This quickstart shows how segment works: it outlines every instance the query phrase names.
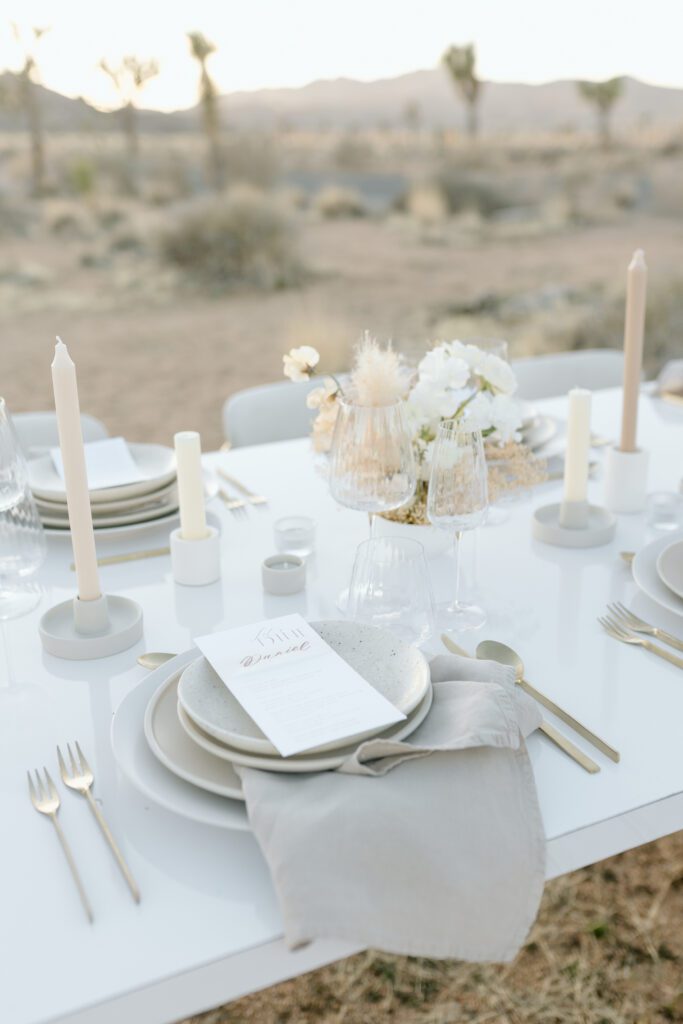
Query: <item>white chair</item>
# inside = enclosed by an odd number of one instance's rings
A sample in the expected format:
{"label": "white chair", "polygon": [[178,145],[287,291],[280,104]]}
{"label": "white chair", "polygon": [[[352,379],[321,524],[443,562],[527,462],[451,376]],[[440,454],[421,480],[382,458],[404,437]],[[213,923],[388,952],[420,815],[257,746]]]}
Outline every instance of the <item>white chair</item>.
{"label": "white chair", "polygon": [[593,390],[621,385],[623,377],[623,351],[610,349],[587,349],[541,355],[510,360],[518,381],[517,396],[530,401],[565,394],[572,387],[583,387]]}
{"label": "white chair", "polygon": [[[59,444],[56,414],[52,412],[13,413],[12,419],[21,448],[27,457],[43,454],[49,449]],[[100,440],[109,436],[107,428],[101,421],[87,414],[81,414],[81,422],[84,442]]]}
{"label": "white chair", "polygon": [[250,388],[237,392],[227,399],[223,407],[223,426],[225,437],[234,448],[308,436],[315,413],[306,406],[306,397],[309,391],[321,384],[323,378],[315,377],[309,380],[298,382],[284,381]]}

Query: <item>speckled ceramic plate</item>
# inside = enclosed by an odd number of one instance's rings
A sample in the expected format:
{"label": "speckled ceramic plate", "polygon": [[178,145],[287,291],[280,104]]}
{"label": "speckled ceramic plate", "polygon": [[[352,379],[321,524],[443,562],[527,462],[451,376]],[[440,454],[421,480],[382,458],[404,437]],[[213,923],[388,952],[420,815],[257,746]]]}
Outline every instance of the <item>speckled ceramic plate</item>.
{"label": "speckled ceramic plate", "polygon": [[652,542],[637,552],[632,563],[632,572],[634,580],[641,591],[658,604],[678,615],[683,616],[683,599],[670,590],[660,577],[658,572],[657,563],[660,553],[675,542],[683,539],[683,535],[679,534],[670,537],[662,537]]}
{"label": "speckled ceramic plate", "polygon": [[[408,715],[421,703],[430,685],[429,666],[424,656],[418,649],[395,638],[389,631],[366,625],[343,621],[325,621],[311,624],[323,639],[354,669],[399,710]],[[205,658],[200,657],[184,671],[178,689],[179,704],[189,717],[203,732],[236,749],[256,754],[279,756],[276,749],[241,706]],[[309,753],[321,753],[349,745],[348,739],[316,748]]]}
{"label": "speckled ceramic plate", "polygon": [[[200,729],[178,704],[178,717],[181,725],[191,739],[206,752],[231,763],[267,771],[286,773],[302,773],[335,770],[358,748],[359,739],[335,750],[324,753],[305,753],[284,758],[278,754],[268,755],[249,753],[220,742]],[[379,734],[377,738],[399,740],[404,739],[417,729],[427,715],[431,707],[433,696],[431,682],[423,699],[406,719]]]}
{"label": "speckled ceramic plate", "polygon": [[683,541],[678,541],[670,544],[661,551],[657,559],[657,569],[659,577],[674,594],[683,599]]}

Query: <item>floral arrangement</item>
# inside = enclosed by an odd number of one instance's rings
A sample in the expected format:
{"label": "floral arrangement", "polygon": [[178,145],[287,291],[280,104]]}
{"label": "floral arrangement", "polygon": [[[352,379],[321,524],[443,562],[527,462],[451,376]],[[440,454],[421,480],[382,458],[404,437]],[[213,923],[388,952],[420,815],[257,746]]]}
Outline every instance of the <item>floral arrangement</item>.
{"label": "floral arrangement", "polygon": [[[321,386],[310,391],[307,397],[308,407],[318,411],[311,430],[315,451],[325,452],[330,450],[340,397],[368,406],[388,405],[400,400],[405,400],[407,420],[412,436],[421,481],[411,510],[400,510],[399,517],[407,521],[422,521],[433,445],[441,422],[447,419],[458,419],[474,430],[481,430],[487,442],[488,461],[506,465],[506,474],[497,473],[500,489],[514,489],[514,480],[525,486],[541,481],[544,476],[537,459],[520,443],[521,411],[519,402],[513,397],[517,383],[513,370],[505,360],[474,345],[455,340],[439,343],[426,353],[415,370],[410,370],[389,343],[384,348],[366,332],[356,349],[353,366],[344,385],[334,377],[325,377]],[[283,357],[285,375],[294,381],[310,379],[320,364],[320,355],[314,347],[304,346],[292,350]]]}

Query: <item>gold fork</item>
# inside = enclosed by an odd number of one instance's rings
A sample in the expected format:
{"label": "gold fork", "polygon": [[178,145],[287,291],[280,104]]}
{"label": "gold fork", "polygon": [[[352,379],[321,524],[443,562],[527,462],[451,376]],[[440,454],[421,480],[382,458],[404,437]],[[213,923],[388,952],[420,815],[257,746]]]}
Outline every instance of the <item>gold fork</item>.
{"label": "gold fork", "polygon": [[219,487],[219,495],[226,508],[237,515],[246,516],[247,512],[246,502],[242,499],[233,497],[226,489]]}
{"label": "gold fork", "polygon": [[242,493],[246,498],[249,504],[256,505],[263,505],[268,503],[268,499],[265,496],[257,494],[251,491],[243,484],[238,480],[226,472],[220,465],[217,469],[218,474],[226,481]]}
{"label": "gold fork", "polygon": [[653,643],[644,637],[628,631],[613,618],[607,617],[598,617],[598,621],[609,635],[622,642],[640,646],[678,667],[683,669],[683,659],[679,658],[663,648]]}
{"label": "gold fork", "polygon": [[670,646],[683,652],[683,642],[662,628],[654,626],[638,617],[619,601],[607,606],[618,622],[637,633],[642,633],[659,639]]}
{"label": "gold fork", "polygon": [[34,807],[37,811],[50,817],[55,828],[86,914],[90,923],[94,920],[92,910],[71,851],[57,818],[57,812],[60,806],[60,800],[55,786],[46,768],[44,766],[45,787],[37,770],[34,771],[35,777],[35,785],[28,770],[27,774],[30,797]]}
{"label": "gold fork", "polygon": [[136,903],[140,903],[140,893],[137,885],[92,794],[91,789],[94,779],[93,773],[80,747],[79,742],[74,742],[81,763],[77,764],[70,744],[66,744],[70,761],[71,771],[70,773],[58,745],[57,753],[61,775],[65,785],[85,796],[100,828],[112,851],[134,899]]}

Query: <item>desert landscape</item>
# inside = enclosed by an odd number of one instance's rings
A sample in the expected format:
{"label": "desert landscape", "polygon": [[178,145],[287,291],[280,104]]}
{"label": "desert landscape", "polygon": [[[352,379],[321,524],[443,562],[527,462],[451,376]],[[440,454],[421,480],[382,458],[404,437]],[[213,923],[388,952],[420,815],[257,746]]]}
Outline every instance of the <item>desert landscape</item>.
{"label": "desert landscape", "polygon": [[[606,127],[572,81],[539,86],[487,85],[482,94],[478,137],[464,131],[464,107],[443,67],[374,83],[339,81],[218,98],[207,132],[201,106],[172,114],[134,109],[134,131],[122,112],[106,113],[29,83],[41,113],[39,166],[35,133],[26,129],[27,108],[14,96],[15,75],[0,76],[0,368],[3,394],[11,411],[51,408],[50,359],[56,333],[66,340],[78,366],[82,407],[131,440],[168,442],[177,429],[199,429],[206,450],[222,443],[221,406],[226,397],[245,386],[281,379],[283,352],[295,344],[319,347],[328,368],[344,368],[363,329],[392,340],[410,362],[436,339],[507,338],[512,355],[621,344],[626,266],[635,247],[645,248],[650,272],[646,351],[648,374],[683,351],[683,91],[625,81]],[[367,953],[192,1019],[197,1024],[371,1024],[378,1021],[492,1024],[651,1024],[683,1020],[683,839],[673,836],[548,884],[540,917],[521,956],[509,967],[469,966]]]}

